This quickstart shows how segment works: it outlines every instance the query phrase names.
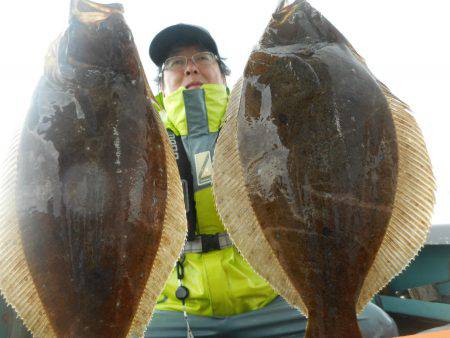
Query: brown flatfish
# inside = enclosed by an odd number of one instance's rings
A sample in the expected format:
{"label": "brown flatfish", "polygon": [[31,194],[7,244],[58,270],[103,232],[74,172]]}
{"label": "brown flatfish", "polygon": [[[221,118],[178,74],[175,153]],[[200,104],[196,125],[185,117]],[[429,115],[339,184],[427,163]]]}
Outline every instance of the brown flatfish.
{"label": "brown flatfish", "polygon": [[0,223],[0,286],[7,301],[13,305],[31,332],[38,337],[111,337],[142,336],[151,315],[154,304],[183,246],[186,229],[183,196],[175,160],[164,128],[151,103],[152,97],[131,33],[124,20],[122,6],[118,4],[102,5],[86,0],[72,1],[69,26],[51,47],[46,59],[45,70],[34,94],[32,105],[3,175]]}
{"label": "brown flatfish", "polygon": [[308,316],[307,337],[361,337],[356,316],[373,296],[415,256],[425,240],[434,201],[434,181],[423,137],[406,105],[390,93],[388,89],[373,76],[362,59],[341,33],[305,1],[300,0],[277,9],[256,48],[250,56],[242,78],[233,90],[225,122],[216,148],[213,182],[218,210],[236,245],[256,271],[266,278],[281,295]]}

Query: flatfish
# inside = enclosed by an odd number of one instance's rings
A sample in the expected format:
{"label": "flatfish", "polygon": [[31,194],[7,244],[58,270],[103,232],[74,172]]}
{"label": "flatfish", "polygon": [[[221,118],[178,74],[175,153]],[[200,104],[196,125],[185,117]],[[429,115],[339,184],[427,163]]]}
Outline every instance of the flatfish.
{"label": "flatfish", "polygon": [[2,175],[0,222],[0,287],[7,301],[12,304],[30,331],[37,337],[110,337],[142,336],[157,298],[182,248],[187,231],[182,190],[175,159],[165,130],[151,103],[152,97],[131,33],[124,20],[121,4],[102,5],[86,0],[76,0],[71,3],[70,21],[67,29],[51,47],[46,58],[44,73],[36,89],[29,113]]}
{"label": "flatfish", "polygon": [[281,5],[273,15],[258,45],[251,54],[242,77],[233,90],[224,125],[218,140],[213,167],[214,193],[218,210],[236,245],[255,270],[270,282],[279,293],[308,316],[307,337],[361,337],[356,316],[379,290],[405,267],[417,253],[425,241],[434,202],[435,185],[430,162],[421,133],[407,105],[391,94],[387,87],[377,80],[344,36],[306,1],[298,0],[289,5]]}

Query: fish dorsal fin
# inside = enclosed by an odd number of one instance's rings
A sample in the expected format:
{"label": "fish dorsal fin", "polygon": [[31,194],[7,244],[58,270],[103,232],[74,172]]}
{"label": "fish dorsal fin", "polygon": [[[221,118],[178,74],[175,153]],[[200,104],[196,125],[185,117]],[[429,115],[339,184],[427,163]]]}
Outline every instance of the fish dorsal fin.
{"label": "fish dorsal fin", "polygon": [[[251,266],[258,267],[257,273],[262,274],[275,289],[293,305],[297,306],[302,313],[306,314],[307,310],[300,296],[291,283],[287,275],[281,266],[275,253],[266,238],[260,226],[251,204],[244,182],[244,175],[239,153],[237,135],[238,127],[237,123],[239,110],[243,102],[242,94],[243,82],[242,77],[234,87],[231,93],[224,122],[215,150],[215,156],[213,166],[213,188],[215,201],[221,217],[234,243]],[[250,242],[248,238],[254,239]]]}
{"label": "fish dorsal fin", "polygon": [[360,312],[373,296],[392,279],[404,270],[424,245],[430,224],[435,198],[434,194],[436,186],[432,171],[431,163],[421,131],[410,111],[409,107],[403,102],[392,94],[383,83],[378,82],[390,107],[397,135],[399,163],[396,194],[391,219],[381,246],[364,282],[357,305],[357,311]]}
{"label": "fish dorsal fin", "polygon": [[10,151],[1,169],[0,187],[0,289],[7,303],[14,304],[14,308],[21,318],[26,326],[32,333],[36,337],[56,337],[33,282],[32,276],[29,271],[20,234],[20,230],[16,210],[15,197],[18,151],[20,143],[20,133],[18,133],[11,145]]}

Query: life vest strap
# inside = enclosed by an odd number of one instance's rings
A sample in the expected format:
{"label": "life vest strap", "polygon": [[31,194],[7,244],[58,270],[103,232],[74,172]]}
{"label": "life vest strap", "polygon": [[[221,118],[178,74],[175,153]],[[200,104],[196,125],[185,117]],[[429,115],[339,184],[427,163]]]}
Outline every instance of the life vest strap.
{"label": "life vest strap", "polygon": [[228,234],[229,233],[220,233],[211,235],[207,234],[202,234],[198,235],[192,240],[187,241],[184,248],[183,253],[204,253],[216,250],[221,250],[233,246],[233,244]]}

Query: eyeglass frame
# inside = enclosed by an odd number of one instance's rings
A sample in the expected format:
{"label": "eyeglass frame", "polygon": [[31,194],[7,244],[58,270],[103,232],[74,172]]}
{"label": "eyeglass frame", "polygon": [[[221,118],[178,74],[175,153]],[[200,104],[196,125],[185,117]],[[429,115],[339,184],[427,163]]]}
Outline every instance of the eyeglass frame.
{"label": "eyeglass frame", "polygon": [[165,67],[166,61],[172,58],[178,57],[182,57],[185,59],[185,63],[183,69],[184,70],[185,70],[188,64],[188,59],[190,59],[195,66],[199,67],[196,63],[193,58],[197,55],[199,54],[206,53],[213,56],[213,59],[219,64],[220,59],[219,56],[210,51],[201,51],[197,53],[196,53],[189,57],[183,55],[168,57],[164,62],[162,65],[161,69],[161,73],[160,75],[162,78],[162,73],[166,70],[170,70],[172,69],[167,69],[167,67]]}

